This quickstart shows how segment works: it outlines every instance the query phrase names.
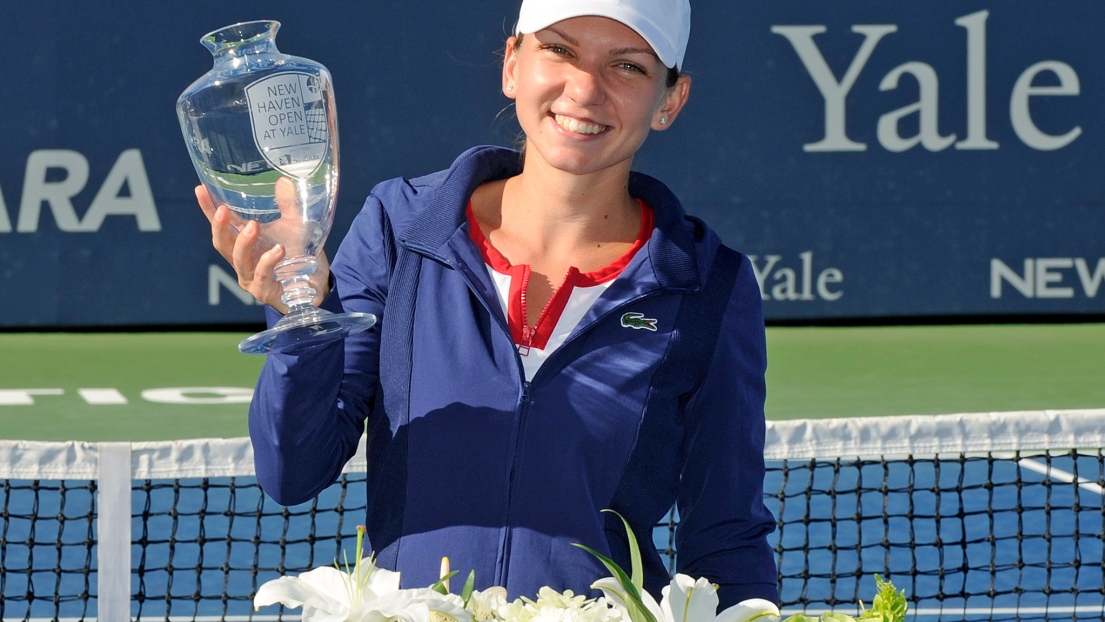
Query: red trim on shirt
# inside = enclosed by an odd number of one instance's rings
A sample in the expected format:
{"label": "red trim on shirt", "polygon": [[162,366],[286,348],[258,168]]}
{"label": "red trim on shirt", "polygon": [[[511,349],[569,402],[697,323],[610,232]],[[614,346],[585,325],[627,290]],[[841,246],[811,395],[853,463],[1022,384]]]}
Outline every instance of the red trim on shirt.
{"label": "red trim on shirt", "polygon": [[466,209],[466,216],[469,227],[469,235],[480,251],[485,263],[497,272],[504,274],[511,274],[511,263],[495,249],[487,239],[475,218],[470,200]]}
{"label": "red trim on shirt", "polygon": [[545,349],[575,287],[593,287],[616,278],[648,240],[654,227],[654,213],[642,199],[636,199],[641,209],[641,223],[636,241],[623,255],[608,265],[591,272],[582,273],[575,267],[570,267],[562,282],[541,312],[534,327],[527,326],[526,293],[531,272],[530,266],[526,264],[514,266],[490,244],[475,218],[471,203],[467,205],[466,213],[470,237],[480,251],[485,263],[495,271],[511,277],[507,306],[508,323],[512,337],[521,350],[531,347]]}
{"label": "red trim on shirt", "polygon": [[527,312],[525,301],[525,293],[528,288],[528,284],[531,271],[529,265],[521,265],[508,270],[511,277],[507,304],[508,316],[508,325],[511,331],[513,341],[517,344],[527,344],[530,340],[531,335],[527,332],[526,320]]}

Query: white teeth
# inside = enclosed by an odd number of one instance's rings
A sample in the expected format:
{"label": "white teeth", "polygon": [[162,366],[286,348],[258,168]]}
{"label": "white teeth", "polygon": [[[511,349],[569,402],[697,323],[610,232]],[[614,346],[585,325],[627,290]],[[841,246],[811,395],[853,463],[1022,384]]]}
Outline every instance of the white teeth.
{"label": "white teeth", "polygon": [[606,126],[584,122],[573,118],[560,115],[554,115],[555,121],[562,127],[574,133],[587,134],[597,134],[605,130]]}

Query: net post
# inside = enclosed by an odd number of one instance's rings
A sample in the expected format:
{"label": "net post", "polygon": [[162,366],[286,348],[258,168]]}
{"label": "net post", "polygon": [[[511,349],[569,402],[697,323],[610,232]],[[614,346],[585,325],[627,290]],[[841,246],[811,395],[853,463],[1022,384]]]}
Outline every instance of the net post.
{"label": "net post", "polygon": [[98,594],[97,619],[103,621],[130,620],[131,538],[131,444],[124,442],[99,442],[99,447],[97,527],[98,531],[97,554],[98,569],[97,574]]}

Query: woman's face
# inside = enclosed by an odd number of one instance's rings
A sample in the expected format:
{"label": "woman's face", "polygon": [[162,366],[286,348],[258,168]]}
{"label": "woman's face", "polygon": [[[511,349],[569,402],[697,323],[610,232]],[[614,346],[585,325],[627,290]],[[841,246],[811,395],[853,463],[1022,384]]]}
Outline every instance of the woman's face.
{"label": "woman's face", "polygon": [[513,37],[508,42],[503,74],[503,93],[515,101],[517,117],[526,136],[527,158],[537,157],[554,168],[577,174],[593,173],[614,167],[628,169],[636,152],[652,129],[663,130],[670,126],[687,100],[690,80],[683,76],[673,88],[666,88],[667,70],[645,40],[632,29],[617,21],[602,17],[585,16],[564,20],[536,33],[524,35],[520,46]]}

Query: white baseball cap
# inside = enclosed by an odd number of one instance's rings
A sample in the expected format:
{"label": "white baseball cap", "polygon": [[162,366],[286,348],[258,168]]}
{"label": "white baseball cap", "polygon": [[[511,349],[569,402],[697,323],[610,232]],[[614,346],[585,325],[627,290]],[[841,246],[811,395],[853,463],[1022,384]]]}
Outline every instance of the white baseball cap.
{"label": "white baseball cap", "polygon": [[664,64],[670,68],[681,68],[690,34],[690,0],[523,0],[514,34],[527,34],[536,32],[565,19],[582,16],[600,16],[610,18],[629,26],[648,42]]}

